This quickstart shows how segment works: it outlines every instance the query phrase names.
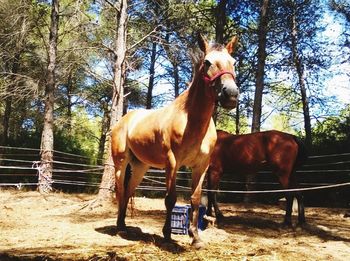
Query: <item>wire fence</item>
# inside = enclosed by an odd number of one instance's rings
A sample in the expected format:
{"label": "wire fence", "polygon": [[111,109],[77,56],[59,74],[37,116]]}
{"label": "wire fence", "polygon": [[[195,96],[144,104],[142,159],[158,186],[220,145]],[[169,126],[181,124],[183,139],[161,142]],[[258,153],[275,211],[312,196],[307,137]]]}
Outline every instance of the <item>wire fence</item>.
{"label": "wire fence", "polygon": [[[263,194],[264,198],[273,199],[286,192],[301,191],[307,193],[312,193],[312,198],[335,205],[348,206],[350,199],[350,153],[342,153],[340,154],[310,156],[305,165],[297,171],[300,188],[291,190],[282,189],[276,176],[272,175],[272,171],[267,169],[260,172],[254,180],[247,182],[244,175],[234,175],[230,173],[224,173],[220,185],[219,196],[226,201],[240,201],[245,194]],[[96,192],[100,187],[104,166],[91,163],[91,158],[58,151],[54,151],[53,172],[52,182],[54,189],[72,192]],[[9,187],[36,189],[38,185],[38,169],[36,163],[40,162],[39,149],[0,146],[0,188]],[[138,187],[138,193],[151,197],[163,196],[165,192],[165,176],[163,170],[151,169],[146,173],[142,182]],[[182,170],[177,173],[177,191],[188,197],[190,196],[191,186],[191,171]],[[266,194],[274,194],[267,197]],[[250,187],[248,192],[246,186]]]}

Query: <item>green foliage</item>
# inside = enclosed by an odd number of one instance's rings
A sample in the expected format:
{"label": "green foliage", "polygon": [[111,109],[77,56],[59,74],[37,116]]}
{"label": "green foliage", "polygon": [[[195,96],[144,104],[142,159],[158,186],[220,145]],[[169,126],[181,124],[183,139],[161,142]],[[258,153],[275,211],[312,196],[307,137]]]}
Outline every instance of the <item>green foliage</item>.
{"label": "green foliage", "polygon": [[318,153],[332,153],[349,152],[350,144],[350,104],[344,109],[343,109],[338,117],[328,117],[323,121],[316,124],[313,129],[314,145],[314,151]]}
{"label": "green foliage", "polygon": [[100,122],[98,118],[94,118],[88,115],[84,108],[78,107],[73,113],[70,125],[68,125],[64,118],[57,119],[57,125],[55,129],[55,150],[57,150],[74,154],[87,156],[91,158],[91,163],[96,163],[96,159],[98,151],[98,144],[100,133]]}
{"label": "green foliage", "polygon": [[[218,107],[218,112],[216,122],[216,128],[222,130],[226,131],[230,133],[235,134],[237,129],[235,120],[236,118],[236,114],[232,111],[228,112],[220,107]],[[249,132],[248,124],[248,120],[244,115],[240,115],[239,124],[239,134],[244,134]]]}

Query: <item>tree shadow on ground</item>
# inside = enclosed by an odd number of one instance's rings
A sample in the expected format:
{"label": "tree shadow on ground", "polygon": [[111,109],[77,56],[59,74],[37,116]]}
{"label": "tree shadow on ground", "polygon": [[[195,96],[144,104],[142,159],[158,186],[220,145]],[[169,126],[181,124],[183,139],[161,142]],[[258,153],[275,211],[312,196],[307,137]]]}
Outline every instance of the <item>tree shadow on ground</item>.
{"label": "tree shadow on ground", "polygon": [[[118,235],[124,239],[131,241],[137,241],[145,243],[151,243],[163,250],[173,253],[181,253],[185,251],[185,247],[181,246],[177,242],[172,240],[170,241],[165,240],[164,238],[158,235],[143,232],[139,227],[127,226],[127,232],[126,234]],[[103,227],[97,228],[95,230],[100,233],[106,234],[112,236],[116,236],[117,234],[117,227],[115,226],[107,226]]]}

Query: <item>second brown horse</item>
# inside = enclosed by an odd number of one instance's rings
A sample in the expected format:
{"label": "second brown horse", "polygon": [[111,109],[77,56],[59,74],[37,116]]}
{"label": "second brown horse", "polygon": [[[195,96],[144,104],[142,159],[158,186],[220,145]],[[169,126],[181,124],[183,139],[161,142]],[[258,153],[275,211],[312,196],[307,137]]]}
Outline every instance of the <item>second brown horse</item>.
{"label": "second brown horse", "polygon": [[[212,216],[212,204],[214,207],[215,215],[219,223],[223,216],[219,209],[216,198],[216,193],[209,190],[217,190],[223,173],[229,173],[232,175],[247,175],[254,176],[265,167],[269,167],[279,180],[284,189],[297,188],[297,183],[295,175],[295,168],[302,165],[307,158],[306,148],[303,144],[296,136],[275,130],[241,135],[233,135],[227,132],[218,130],[217,133],[217,141],[213,152],[211,156],[211,160],[208,171],[208,206],[207,215]],[[286,212],[284,222],[287,225],[291,225],[291,218],[293,198],[296,197],[298,204],[298,222],[300,225],[305,223],[305,219],[303,197],[300,193],[286,193]]]}

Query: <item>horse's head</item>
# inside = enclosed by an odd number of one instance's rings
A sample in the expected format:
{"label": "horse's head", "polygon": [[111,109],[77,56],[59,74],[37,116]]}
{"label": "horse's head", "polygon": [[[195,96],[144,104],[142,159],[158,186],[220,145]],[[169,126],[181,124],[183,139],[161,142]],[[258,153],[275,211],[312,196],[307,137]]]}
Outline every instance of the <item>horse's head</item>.
{"label": "horse's head", "polygon": [[228,109],[232,109],[236,107],[239,93],[239,90],[235,82],[235,59],[233,59],[231,55],[233,52],[237,43],[237,37],[233,37],[229,43],[225,46],[219,44],[215,44],[210,47],[208,43],[200,34],[198,40],[199,47],[203,51],[205,55],[203,63],[204,80],[207,86],[212,87],[216,89],[217,99],[222,107]]}

